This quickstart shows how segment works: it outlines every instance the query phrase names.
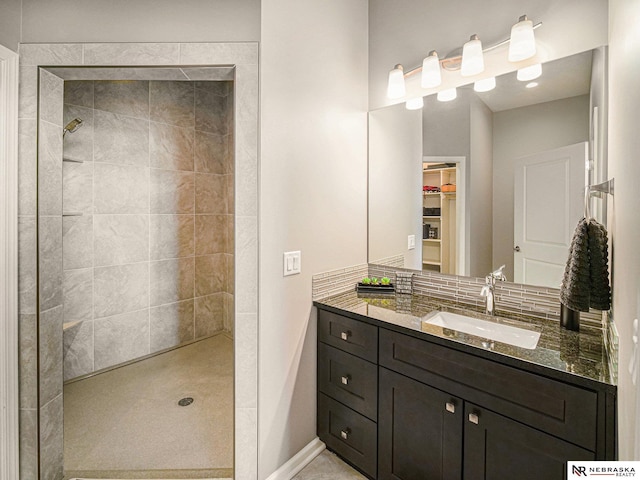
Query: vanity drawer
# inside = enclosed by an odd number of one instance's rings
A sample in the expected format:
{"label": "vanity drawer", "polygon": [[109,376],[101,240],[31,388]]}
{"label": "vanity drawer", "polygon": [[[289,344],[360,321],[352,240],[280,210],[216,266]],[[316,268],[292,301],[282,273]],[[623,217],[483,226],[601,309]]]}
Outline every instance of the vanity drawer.
{"label": "vanity drawer", "polygon": [[334,400],[321,393],[318,393],[318,436],[329,448],[371,477],[375,479],[377,470],[377,424]]}
{"label": "vanity drawer", "polygon": [[377,420],[377,365],[319,342],[318,347],[318,389],[322,392],[375,421]]}
{"label": "vanity drawer", "polygon": [[377,364],[378,350],[378,328],[372,325],[323,310],[318,310],[318,335],[320,341],[347,352]]}
{"label": "vanity drawer", "polygon": [[380,365],[470,401],[518,421],[549,433],[592,451],[596,449],[597,393],[550,379],[496,362],[408,336],[382,329],[380,335]]}

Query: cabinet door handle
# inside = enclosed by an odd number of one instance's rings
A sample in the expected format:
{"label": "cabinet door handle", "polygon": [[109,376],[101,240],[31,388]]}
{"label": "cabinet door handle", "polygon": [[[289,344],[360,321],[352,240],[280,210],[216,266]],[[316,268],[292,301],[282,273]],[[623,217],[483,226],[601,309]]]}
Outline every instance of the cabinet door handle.
{"label": "cabinet door handle", "polygon": [[341,377],[341,383],[344,385],[348,385],[351,379],[351,377],[350,375],[346,375]]}
{"label": "cabinet door handle", "polygon": [[468,417],[469,422],[478,425],[479,423],[479,418],[478,414],[474,413],[470,413]]}
{"label": "cabinet door handle", "polygon": [[352,335],[351,331],[345,331],[341,332],[341,339],[345,341],[347,341],[350,336]]}
{"label": "cabinet door handle", "polygon": [[447,402],[445,407],[447,412],[451,413],[455,413],[455,404],[452,402]]}
{"label": "cabinet door handle", "polygon": [[345,428],[340,432],[342,439],[347,440],[351,432],[352,431],[348,428]]}

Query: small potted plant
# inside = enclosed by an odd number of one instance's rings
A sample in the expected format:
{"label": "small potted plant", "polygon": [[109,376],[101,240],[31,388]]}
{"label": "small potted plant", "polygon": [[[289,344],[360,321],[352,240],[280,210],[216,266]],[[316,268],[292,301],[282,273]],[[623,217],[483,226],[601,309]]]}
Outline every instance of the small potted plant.
{"label": "small potted plant", "polygon": [[393,293],[395,292],[395,288],[391,282],[390,278],[386,277],[379,278],[375,277],[364,277],[356,286],[356,290],[361,293],[378,294]]}

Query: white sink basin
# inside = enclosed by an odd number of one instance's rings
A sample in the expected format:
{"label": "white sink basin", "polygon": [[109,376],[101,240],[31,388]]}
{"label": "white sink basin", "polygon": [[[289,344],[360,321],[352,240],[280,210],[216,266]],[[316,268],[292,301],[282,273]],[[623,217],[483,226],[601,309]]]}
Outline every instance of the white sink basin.
{"label": "white sink basin", "polygon": [[423,320],[424,323],[465,333],[479,337],[527,349],[535,349],[541,333],[534,331],[516,327],[510,325],[483,320],[454,313],[442,311],[437,311],[430,316]]}

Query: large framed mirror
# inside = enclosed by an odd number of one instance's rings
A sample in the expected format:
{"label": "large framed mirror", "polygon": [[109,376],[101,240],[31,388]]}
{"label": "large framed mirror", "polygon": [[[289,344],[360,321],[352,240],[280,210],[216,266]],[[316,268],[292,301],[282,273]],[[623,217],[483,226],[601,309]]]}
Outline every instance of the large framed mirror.
{"label": "large framed mirror", "polygon": [[[542,76],[531,82],[518,81],[514,72],[497,77],[496,89],[482,93],[474,91],[473,84],[457,88],[457,98],[447,102],[438,101],[435,94],[425,97],[423,110],[409,111],[403,103],[373,111],[369,115],[369,263],[402,256],[404,267],[480,278],[503,264],[508,280],[524,284],[559,287],[572,234],[585,209],[584,186],[606,180],[606,83],[606,45],[542,64]],[[606,223],[606,198],[594,197],[590,199],[591,215],[601,222]]]}

